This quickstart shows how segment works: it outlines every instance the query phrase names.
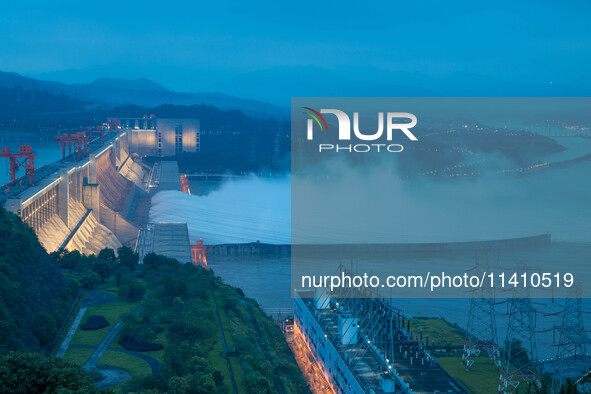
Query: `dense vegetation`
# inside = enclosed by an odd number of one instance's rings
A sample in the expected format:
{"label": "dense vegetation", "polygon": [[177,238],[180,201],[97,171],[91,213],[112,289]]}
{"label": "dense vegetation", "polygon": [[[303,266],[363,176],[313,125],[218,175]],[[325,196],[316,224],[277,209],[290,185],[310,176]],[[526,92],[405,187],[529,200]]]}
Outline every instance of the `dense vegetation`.
{"label": "dense vegetation", "polygon": [[[178,393],[231,393],[231,383],[225,358],[231,361],[239,392],[260,393],[275,393],[282,389],[288,392],[304,392],[306,385],[286,343],[280,331],[271,320],[264,315],[254,301],[245,297],[240,290],[226,285],[210,271],[188,264],[180,264],[175,260],[151,254],[145,257],[142,269],[148,290],[139,316],[129,315],[125,317],[126,323],[121,338],[147,343],[155,338],[154,327],[166,326],[166,343],[162,370],[159,375],[133,379],[124,386],[129,391],[157,390]],[[217,306],[226,339],[229,354],[224,354],[214,302]],[[268,350],[266,355],[257,341],[258,334]]]}
{"label": "dense vegetation", "polygon": [[78,291],[77,285],[65,279],[53,261],[40,244],[34,232],[15,215],[0,207],[0,354],[12,350],[40,351],[51,344]]}
{"label": "dense vegetation", "polygon": [[120,288],[119,296],[135,300],[139,299],[145,292],[145,288],[142,283],[135,279],[135,274],[132,272],[137,269],[138,261],[138,256],[128,247],[124,246],[117,249],[117,256],[113,250],[108,248],[101,250],[98,256],[92,255],[86,256],[75,250],[70,252],[66,251],[53,252],[51,256],[57,263],[59,267],[63,269],[81,273],[83,274],[78,280],[82,288],[87,289],[92,289],[98,284],[103,283],[114,274],[117,280],[117,284]]}
{"label": "dense vegetation", "polygon": [[[135,374],[121,389],[125,391],[139,392],[148,391],[182,393],[230,393],[235,382],[238,392],[259,393],[296,392],[305,391],[305,383],[280,330],[260,309],[254,300],[246,298],[240,290],[224,284],[213,272],[188,264],[180,264],[176,260],[152,254],[145,256],[143,265],[137,265],[137,256],[129,248],[121,247],[115,256],[114,250],[104,249],[96,256],[82,256],[77,251],[53,254],[61,268],[76,272],[82,287],[91,288],[108,281],[107,286],[116,286],[115,294],[132,301],[142,300],[142,308],[140,313],[125,313],[119,317],[125,322],[117,342],[124,348],[153,354],[164,346],[164,350],[158,358],[163,365],[159,375],[149,376]],[[220,331],[220,324],[225,334],[227,352],[224,351]],[[233,367],[234,383],[229,374],[228,362]],[[126,369],[125,365],[111,365]],[[216,314],[214,301],[220,317]]]}
{"label": "dense vegetation", "polygon": [[84,109],[84,103],[78,100],[73,99],[63,95],[52,94],[42,90],[24,90],[20,87],[8,88],[0,86],[0,119],[15,117],[26,117],[28,114],[37,112],[41,113],[73,111],[80,111]]}
{"label": "dense vegetation", "polygon": [[16,216],[0,206],[0,392],[15,393],[71,392],[82,393],[98,392],[92,380],[81,368],[54,358],[47,358],[38,353],[25,352],[49,352],[58,331],[78,292],[78,285],[73,281],[64,278],[53,260],[42,247],[33,231]]}
{"label": "dense vegetation", "polygon": [[[9,352],[13,350],[33,352],[51,349],[57,333],[80,288],[111,287],[116,284],[116,293],[119,297],[144,306],[135,313],[126,313],[120,317],[125,323],[118,341],[146,350],[164,347],[159,358],[163,365],[159,374],[152,376],[135,376],[121,388],[125,391],[141,392],[150,390],[175,393],[230,393],[234,385],[242,392],[255,393],[304,392],[306,384],[279,329],[260,309],[254,300],[246,298],[240,290],[227,285],[211,271],[153,254],[146,256],[143,265],[138,265],[138,257],[130,248],[104,249],[96,256],[85,256],[76,251],[47,254],[38,241],[33,231],[14,215],[0,208],[0,337],[0,391],[19,392],[54,392],[58,391],[91,392],[96,388],[86,373],[79,368],[58,359],[46,358],[38,354]],[[222,331],[226,341],[226,351],[222,343]],[[117,317],[110,317],[110,323],[115,325]],[[234,378],[230,378],[230,365]]]}
{"label": "dense vegetation", "polygon": [[77,366],[57,358],[47,358],[37,354],[10,352],[0,357],[0,393],[21,393],[25,394],[46,393],[96,393],[101,392],[96,387],[89,374]]}

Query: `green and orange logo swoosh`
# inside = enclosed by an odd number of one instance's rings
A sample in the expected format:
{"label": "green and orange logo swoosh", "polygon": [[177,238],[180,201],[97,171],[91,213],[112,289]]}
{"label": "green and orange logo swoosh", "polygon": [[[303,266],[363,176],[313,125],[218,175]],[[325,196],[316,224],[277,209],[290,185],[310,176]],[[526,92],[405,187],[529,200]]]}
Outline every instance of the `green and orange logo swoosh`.
{"label": "green and orange logo swoosh", "polygon": [[322,123],[319,121],[321,120],[328,131],[328,127],[326,122],[324,118],[320,113],[313,109],[308,107],[303,107],[303,108],[312,112],[313,113],[307,112],[302,112],[312,117],[320,127],[322,131],[324,129]]}

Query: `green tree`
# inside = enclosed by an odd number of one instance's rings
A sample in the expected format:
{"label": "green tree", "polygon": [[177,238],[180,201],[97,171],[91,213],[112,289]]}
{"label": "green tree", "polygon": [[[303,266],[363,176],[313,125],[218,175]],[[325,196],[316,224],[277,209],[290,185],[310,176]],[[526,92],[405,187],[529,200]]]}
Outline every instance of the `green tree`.
{"label": "green tree", "polygon": [[97,258],[94,262],[92,269],[95,272],[100,276],[103,283],[110,277],[114,274],[114,265],[113,263],[103,259]]}
{"label": "green tree", "polygon": [[180,315],[183,312],[185,304],[181,297],[175,297],[172,302],[173,312]]}
{"label": "green tree", "polygon": [[148,267],[156,269],[161,265],[166,264],[168,260],[165,256],[158,255],[154,253],[149,253],[144,256],[143,263],[144,267]]}
{"label": "green tree", "polygon": [[169,297],[173,299],[177,297],[185,298],[187,296],[189,288],[186,279],[181,277],[177,279],[169,278],[164,279],[164,296]]}
{"label": "green tree", "polygon": [[54,251],[50,253],[49,254],[50,258],[57,262],[61,259],[62,255],[62,251]]}
{"label": "green tree", "polygon": [[206,359],[202,357],[198,356],[193,356],[188,362],[188,367],[191,372],[200,374],[207,370],[208,368],[208,364]]}
{"label": "green tree", "polygon": [[27,394],[64,392],[77,393],[100,393],[88,374],[78,366],[56,358],[47,358],[35,353],[11,352],[0,357],[0,388],[2,392]]}
{"label": "green tree", "polygon": [[182,377],[174,376],[176,377],[172,377],[169,381],[169,386],[168,393],[175,394],[185,394],[189,393],[190,387],[190,386],[186,379]]}
{"label": "green tree", "polygon": [[271,388],[267,379],[263,378],[261,378],[250,388],[249,393],[252,394],[270,394],[271,392]]}
{"label": "green tree", "polygon": [[198,394],[207,394],[215,392],[216,387],[215,383],[214,378],[211,373],[206,374],[202,375],[193,374],[189,376],[188,380],[191,387],[194,392]]}
{"label": "green tree", "polygon": [[63,253],[58,262],[60,268],[71,269],[76,269],[82,260],[82,256],[80,252],[76,250],[72,251]]}
{"label": "green tree", "polygon": [[83,276],[80,280],[80,283],[82,287],[86,289],[90,289],[94,288],[95,285],[101,282],[101,277],[95,272],[91,270],[86,270]]}
{"label": "green tree", "polygon": [[146,289],[143,283],[136,279],[134,279],[127,283],[122,284],[119,289],[118,295],[121,297],[127,298],[134,301],[138,300],[146,293]]}
{"label": "green tree", "polygon": [[223,385],[224,381],[224,377],[222,373],[220,371],[216,370],[213,374],[213,377],[215,384],[216,387],[220,387]]}
{"label": "green tree", "polygon": [[114,250],[110,248],[103,248],[99,253],[97,257],[102,260],[105,260],[113,264],[116,260],[116,256]]}
{"label": "green tree", "polygon": [[80,289],[80,286],[78,282],[72,278],[67,277],[66,280],[66,285],[62,292],[61,296],[62,300],[71,300],[75,298],[78,293]]}
{"label": "green tree", "polygon": [[32,323],[31,328],[34,334],[37,338],[42,346],[44,346],[51,342],[55,337],[57,333],[57,328],[55,320],[53,316],[44,312],[42,312],[36,315]]}
{"label": "green tree", "polygon": [[134,253],[132,249],[126,246],[123,246],[119,248],[118,247],[117,251],[119,262],[122,265],[128,267],[131,271],[136,270],[139,259],[138,254]]}
{"label": "green tree", "polygon": [[117,286],[121,286],[121,285],[130,281],[134,279],[135,277],[134,273],[126,266],[120,265],[115,269],[115,277]]}

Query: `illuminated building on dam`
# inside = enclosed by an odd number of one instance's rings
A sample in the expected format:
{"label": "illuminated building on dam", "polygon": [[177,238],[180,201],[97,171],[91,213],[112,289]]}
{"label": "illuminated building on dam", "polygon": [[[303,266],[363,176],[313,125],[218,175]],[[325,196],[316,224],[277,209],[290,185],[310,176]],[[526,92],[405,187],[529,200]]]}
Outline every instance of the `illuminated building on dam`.
{"label": "illuminated building on dam", "polygon": [[120,118],[122,130],[129,132],[129,138],[130,150],[141,155],[171,156],[183,152],[200,152],[200,119],[176,119],[158,118],[153,115],[135,118]]}

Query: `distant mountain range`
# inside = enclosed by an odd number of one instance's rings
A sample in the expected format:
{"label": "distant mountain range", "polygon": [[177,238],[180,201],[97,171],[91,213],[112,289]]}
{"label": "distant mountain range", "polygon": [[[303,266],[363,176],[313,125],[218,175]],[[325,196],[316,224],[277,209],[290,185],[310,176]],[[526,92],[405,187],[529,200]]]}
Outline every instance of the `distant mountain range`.
{"label": "distant mountain range", "polygon": [[172,91],[155,82],[144,78],[132,80],[107,78],[100,78],[90,83],[67,84],[58,82],[35,79],[18,74],[0,71],[0,87],[30,91],[46,92],[58,96],[65,96],[85,103],[87,108],[113,107],[133,104],[148,107],[153,107],[165,104],[187,105],[198,104],[208,104],[224,110],[239,110],[251,116],[262,118],[271,118],[286,119],[289,115],[288,107],[284,108],[250,99],[243,99],[220,93],[184,93]]}
{"label": "distant mountain range", "polygon": [[421,97],[429,96],[448,97],[525,97],[561,96],[584,97],[591,95],[591,89],[586,81],[570,84],[554,80],[550,74],[546,80],[536,80],[484,75],[473,72],[458,72],[445,74],[434,69],[431,74],[419,71],[407,71],[387,69],[366,65],[345,64],[330,68],[326,68],[313,65],[279,66],[248,72],[233,70],[219,70],[211,68],[169,70],[147,65],[139,71],[129,65],[119,64],[109,64],[98,67],[94,66],[43,73],[34,77],[46,80],[62,81],[77,84],[106,76],[137,75],[137,73],[164,84],[169,90],[201,92],[220,92],[237,97],[245,97],[283,107],[289,107],[291,97]]}
{"label": "distant mountain range", "polygon": [[43,90],[25,90],[19,86],[15,87],[6,87],[0,86],[0,120],[15,119],[30,119],[37,117],[45,116],[52,114],[80,113],[85,111],[86,107],[86,103],[69,97],[62,94],[53,94]]}
{"label": "distant mountain range", "polygon": [[[27,77],[14,73],[0,72],[0,87],[42,91],[80,101],[88,109],[106,109],[133,104],[145,107],[156,107],[164,104],[187,105],[203,104],[212,105],[223,110],[239,110],[250,116],[261,118],[289,119],[290,97],[479,97],[558,97],[562,96],[586,97],[591,95],[591,89],[546,81],[532,83],[509,81],[490,76],[467,73],[457,73],[442,77],[435,77],[419,72],[407,72],[386,70],[368,66],[342,66],[332,69],[310,65],[306,66],[280,66],[252,72],[236,74],[228,78],[222,78],[213,71],[202,71],[193,76],[189,74],[186,81],[179,76],[175,86],[186,86],[211,93],[195,93],[175,91],[149,79],[99,78],[89,83],[65,83]],[[58,72],[42,74],[44,79],[61,78],[72,81],[79,80],[73,77],[84,70],[66,70]],[[101,72],[101,68],[89,70],[88,78]],[[105,72],[113,74],[113,70],[106,68]]]}
{"label": "distant mountain range", "polygon": [[565,96],[576,97],[589,96],[591,89],[548,81],[542,81],[534,83],[506,80],[495,77],[463,72],[454,73],[446,76],[436,77],[419,72],[407,72],[386,70],[369,66],[341,66],[334,69],[328,69],[311,65],[307,66],[281,66],[238,75],[228,79],[216,82],[207,87],[241,97],[249,97],[280,105],[288,106],[290,97],[556,97]]}

